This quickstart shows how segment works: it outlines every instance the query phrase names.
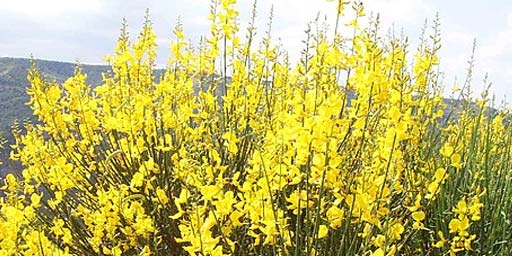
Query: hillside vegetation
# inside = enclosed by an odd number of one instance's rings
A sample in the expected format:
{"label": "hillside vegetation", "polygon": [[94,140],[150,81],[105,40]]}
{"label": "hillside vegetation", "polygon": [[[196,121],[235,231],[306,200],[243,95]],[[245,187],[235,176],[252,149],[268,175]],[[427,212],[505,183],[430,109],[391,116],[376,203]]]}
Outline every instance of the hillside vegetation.
{"label": "hillside vegetation", "polygon": [[[35,66],[28,70],[29,105],[40,122],[14,130],[11,160],[20,166],[21,172],[10,171],[0,189],[6,194],[0,201],[0,255],[200,255],[205,256],[252,255],[313,256],[350,255],[373,256],[414,255],[512,255],[512,132],[509,113],[489,111],[492,101],[486,92],[476,99],[469,97],[469,82],[462,90],[455,115],[445,104],[439,70],[440,31],[437,19],[416,48],[411,49],[407,37],[381,35],[378,19],[367,19],[363,5],[358,1],[334,1],[338,16],[333,34],[320,24],[308,26],[299,62],[290,63],[286,50],[271,35],[271,21],[262,42],[255,42],[252,22],[245,34],[241,34],[234,0],[212,1],[210,34],[196,47],[191,46],[180,24],[175,27],[168,65],[161,79],[155,80],[156,38],[148,15],[135,43],[130,42],[124,23],[113,55],[107,57],[112,70],[95,88],[86,82],[86,71],[78,69],[63,83],[54,83]],[[338,31],[353,31],[345,37]],[[341,18],[351,19],[350,23],[340,22]]]}
{"label": "hillside vegetation", "polygon": [[[10,128],[14,120],[22,121],[28,118],[34,121],[35,120],[32,114],[32,110],[25,104],[30,100],[25,90],[30,86],[27,78],[27,74],[32,65],[30,59],[2,57],[0,60],[0,110],[0,133],[8,137],[10,133]],[[37,59],[33,62],[49,81],[54,81],[58,83],[62,83],[69,77],[73,76],[75,68],[77,64],[55,61],[41,60]],[[87,83],[93,86],[99,85],[102,81],[102,73],[110,71],[110,67],[105,65],[87,65],[81,64],[82,69],[88,76]]]}

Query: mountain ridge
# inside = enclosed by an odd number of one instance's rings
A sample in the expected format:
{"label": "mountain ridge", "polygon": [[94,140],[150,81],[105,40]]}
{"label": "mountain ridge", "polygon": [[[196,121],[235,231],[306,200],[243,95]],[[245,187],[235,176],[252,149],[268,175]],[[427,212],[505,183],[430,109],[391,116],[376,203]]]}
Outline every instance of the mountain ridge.
{"label": "mountain ridge", "polygon": [[40,71],[54,79],[58,82],[64,82],[68,77],[72,76],[77,65],[80,65],[84,73],[88,74],[88,78],[87,82],[92,85],[99,85],[102,80],[101,73],[111,71],[110,67],[107,65],[96,65],[76,63],[47,60],[22,58],[4,57],[0,57],[0,86],[21,86],[28,87],[28,80],[26,80],[27,71],[31,66],[33,61]]}

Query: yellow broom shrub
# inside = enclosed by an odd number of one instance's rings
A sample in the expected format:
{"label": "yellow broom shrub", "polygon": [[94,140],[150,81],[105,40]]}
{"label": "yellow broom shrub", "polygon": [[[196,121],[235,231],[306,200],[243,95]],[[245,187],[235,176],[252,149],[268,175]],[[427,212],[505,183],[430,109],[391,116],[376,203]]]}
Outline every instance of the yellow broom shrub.
{"label": "yellow broom shrub", "polygon": [[[179,25],[175,27],[169,62],[162,77],[155,77],[156,37],[147,18],[135,43],[130,43],[124,24],[114,53],[106,58],[113,71],[104,74],[103,85],[93,88],[86,83],[86,76],[78,66],[74,76],[61,84],[45,79],[35,66],[29,70],[29,104],[40,122],[13,129],[16,140],[10,157],[22,166],[21,171],[8,174],[1,184],[4,195],[0,202],[0,255],[378,255],[451,255],[467,253],[506,254],[510,249],[510,228],[501,224],[510,221],[510,155],[511,135],[507,112],[491,111],[488,98],[471,101],[465,87],[458,101],[445,104],[439,79],[439,23],[435,22],[431,38],[426,35],[412,55],[406,37],[381,37],[377,19],[367,19],[362,4],[337,1],[339,16],[354,17],[348,25],[336,24],[336,33],[331,35],[321,26],[306,31],[303,51],[299,63],[291,63],[287,54],[268,33],[260,44],[256,44],[252,22],[245,36],[241,37],[234,0],[212,1],[210,34],[196,48],[190,44]],[[339,34],[341,30],[353,31],[349,37]],[[364,19],[370,20],[368,28],[361,25]]]}

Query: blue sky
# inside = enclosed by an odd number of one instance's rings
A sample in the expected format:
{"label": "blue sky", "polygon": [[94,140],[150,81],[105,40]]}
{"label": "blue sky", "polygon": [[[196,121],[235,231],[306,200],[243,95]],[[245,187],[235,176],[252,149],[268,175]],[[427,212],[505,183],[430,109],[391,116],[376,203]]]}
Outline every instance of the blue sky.
{"label": "blue sky", "polygon": [[[144,1],[140,0],[90,0],[86,1],[72,0],[0,0],[0,56],[28,57],[32,53],[36,58],[87,63],[103,63],[102,58],[111,52],[115,44],[122,18],[127,17],[131,35],[136,36],[141,25],[145,9],[149,7],[160,47],[158,63],[163,66],[166,62],[171,31],[180,16],[187,35],[196,43],[200,35],[204,35],[208,28],[207,15],[209,11],[210,0],[189,0],[185,1],[163,0]],[[476,66],[474,80],[474,91],[481,91],[484,74],[488,73],[493,85],[492,89],[499,100],[505,99],[503,95],[508,95],[507,101],[512,103],[512,0],[364,0],[368,12],[379,12],[382,20],[383,32],[394,26],[396,31],[402,28],[411,40],[413,50],[425,19],[433,20],[437,11],[440,15],[443,47],[441,51],[441,69],[445,74],[444,84],[449,87],[453,85],[456,77],[462,83],[473,40],[477,39]],[[279,38],[292,55],[299,52],[306,23],[312,20],[319,13],[326,16],[332,23],[336,3],[323,0],[258,0],[259,32],[263,33],[270,7],[274,5],[274,37]],[[252,0],[238,0],[242,24],[246,24],[251,10]]]}

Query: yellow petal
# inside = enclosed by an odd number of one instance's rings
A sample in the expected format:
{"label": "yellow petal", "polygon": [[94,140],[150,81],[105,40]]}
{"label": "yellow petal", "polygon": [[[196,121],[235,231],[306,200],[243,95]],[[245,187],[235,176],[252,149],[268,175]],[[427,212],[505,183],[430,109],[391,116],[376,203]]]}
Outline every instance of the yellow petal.
{"label": "yellow petal", "polygon": [[318,237],[320,239],[326,237],[328,233],[328,229],[326,225],[321,225],[319,226]]}
{"label": "yellow petal", "polygon": [[415,221],[420,222],[424,220],[425,218],[425,213],[422,211],[418,211],[413,213],[412,212],[412,217]]}

